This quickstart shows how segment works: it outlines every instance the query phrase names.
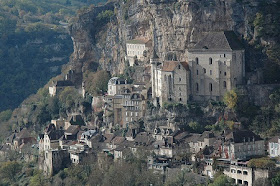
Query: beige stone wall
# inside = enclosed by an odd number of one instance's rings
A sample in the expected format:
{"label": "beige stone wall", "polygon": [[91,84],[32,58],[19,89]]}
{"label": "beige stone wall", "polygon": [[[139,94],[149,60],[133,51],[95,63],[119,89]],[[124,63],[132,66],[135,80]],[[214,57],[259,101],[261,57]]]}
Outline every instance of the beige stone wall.
{"label": "beige stone wall", "polygon": [[229,152],[230,156],[229,157],[236,159],[241,158],[239,159],[245,158],[251,156],[258,156],[265,155],[265,148],[264,141],[262,140],[258,141],[252,142],[241,143],[237,143],[231,144],[231,146]]}
{"label": "beige stone wall", "polygon": [[133,44],[127,43],[126,45],[127,51],[127,55],[128,57],[132,57],[137,56],[137,59],[143,60],[143,56],[144,58],[143,53],[144,51],[148,49],[146,48],[145,44]]}
{"label": "beige stone wall", "polygon": [[[245,72],[244,51],[224,52],[205,52],[189,52],[188,57],[191,73],[191,81],[192,93],[194,100],[206,100],[211,99],[216,100],[220,100],[223,95],[229,90],[235,88],[237,84],[242,84],[245,76]],[[210,62],[212,58],[212,63]]]}
{"label": "beige stone wall", "polygon": [[[231,178],[233,178],[236,184],[240,183],[240,184],[245,184],[246,181],[248,185],[248,186],[252,186],[253,182],[253,172],[252,168],[245,167],[233,165],[231,165],[229,169],[224,171],[224,174],[230,177]],[[239,182],[241,181],[241,183]]]}

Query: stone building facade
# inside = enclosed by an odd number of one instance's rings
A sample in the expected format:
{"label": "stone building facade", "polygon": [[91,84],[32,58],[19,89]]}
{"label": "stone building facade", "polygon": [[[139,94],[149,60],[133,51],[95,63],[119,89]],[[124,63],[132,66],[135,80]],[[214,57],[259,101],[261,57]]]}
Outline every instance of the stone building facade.
{"label": "stone building facade", "polygon": [[227,91],[232,89],[239,85],[244,83],[245,77],[245,60],[244,49],[241,44],[234,32],[230,31],[225,31],[221,32],[210,32],[199,42],[192,48],[188,50],[188,62],[190,67],[191,75],[191,93],[193,100],[198,101],[203,101],[211,99],[216,100],[221,100],[223,96]]}
{"label": "stone building facade", "polygon": [[143,39],[133,39],[135,40],[131,40],[127,41],[126,45],[127,53],[126,59],[129,61],[129,65],[132,66],[134,65],[135,59],[143,61],[146,52],[148,52],[149,48],[150,48],[152,43],[151,40]]}
{"label": "stone building facade", "polygon": [[109,96],[113,96],[119,93],[119,92],[122,88],[126,88],[128,86],[127,81],[121,78],[117,77],[114,77],[110,79],[108,83],[108,94]]}
{"label": "stone building facade", "polygon": [[[111,79],[108,84],[109,95],[105,97],[105,107],[104,113],[105,113],[104,117],[106,122],[106,115],[110,115],[110,113],[113,113],[113,123],[114,125],[118,124],[122,127],[127,127],[129,124],[139,120],[139,119],[144,117],[146,109],[147,95],[147,91],[144,85],[140,86],[141,85],[123,84],[116,84],[112,85]],[[110,86],[113,91],[110,92]]]}
{"label": "stone building facade", "polygon": [[189,67],[187,62],[169,61],[160,62],[159,58],[154,54],[150,61],[151,63],[152,90],[152,95],[153,99],[157,101],[161,107],[166,102],[177,102],[186,104],[190,94],[190,81],[189,77],[190,77]]}
{"label": "stone building facade", "polygon": [[188,100],[201,101],[206,101],[211,99],[217,101],[221,100],[226,92],[235,88],[239,85],[243,84],[245,80],[245,59],[244,48],[233,31],[224,31],[222,32],[210,32],[199,42],[192,48],[188,50],[188,62],[170,61],[165,61],[163,62],[154,54],[150,61],[151,65],[152,93],[154,99],[158,99],[159,104],[162,106],[163,102],[174,102],[187,103]]}
{"label": "stone building facade", "polygon": [[246,159],[255,156],[261,156],[265,155],[265,144],[264,140],[257,135],[252,132],[253,131],[245,130],[235,130],[226,134],[222,140],[221,147],[220,145],[221,154],[222,158],[231,159],[231,160],[240,159]]}

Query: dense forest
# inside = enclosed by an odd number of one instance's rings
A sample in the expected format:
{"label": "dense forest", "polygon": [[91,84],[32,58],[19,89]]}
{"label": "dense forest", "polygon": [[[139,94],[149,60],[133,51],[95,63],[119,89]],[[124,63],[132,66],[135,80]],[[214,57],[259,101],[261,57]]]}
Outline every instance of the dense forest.
{"label": "dense forest", "polygon": [[92,4],[102,3],[103,0],[17,0],[1,0],[0,3],[0,88],[0,111],[16,108],[26,97],[35,92],[46,83],[50,78],[60,74],[62,65],[67,63],[70,56],[73,50],[72,41],[67,30],[67,25],[71,18],[79,9]]}

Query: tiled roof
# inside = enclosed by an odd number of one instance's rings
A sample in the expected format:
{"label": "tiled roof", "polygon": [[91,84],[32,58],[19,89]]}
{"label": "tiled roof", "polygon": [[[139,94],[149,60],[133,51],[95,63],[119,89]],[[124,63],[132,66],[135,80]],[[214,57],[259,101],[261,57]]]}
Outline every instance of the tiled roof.
{"label": "tiled roof", "polygon": [[178,141],[179,141],[185,138],[189,135],[189,133],[185,131],[186,132],[182,132],[175,136],[174,139]]}
{"label": "tiled roof", "polygon": [[146,132],[142,132],[138,134],[137,134],[134,140],[134,142],[148,145],[149,144],[153,142],[153,140],[150,135]]}
{"label": "tiled roof", "polygon": [[79,127],[80,129],[79,125],[73,125],[69,126],[65,132],[65,133],[73,135],[77,134],[79,131]]}
{"label": "tiled roof", "polygon": [[58,140],[60,137],[64,135],[64,131],[62,130],[53,130],[49,132],[48,135],[51,141],[52,140]]}
{"label": "tiled roof", "polygon": [[240,130],[236,129],[236,130],[229,132],[226,136],[226,140],[228,140],[236,143],[240,143],[244,142],[245,139],[245,142],[252,141],[253,141],[253,139],[256,141],[263,140],[262,138],[251,131],[247,130]]}
{"label": "tiled roof", "polygon": [[238,38],[236,34],[232,31],[224,31],[220,32],[210,32],[190,50],[218,50],[222,51],[233,50],[243,50],[244,48],[241,42]]}
{"label": "tiled roof", "polygon": [[16,136],[16,138],[21,139],[25,138],[29,138],[30,136],[30,135],[29,131],[25,128],[21,130]]}
{"label": "tiled roof", "polygon": [[116,136],[112,141],[112,143],[115,143],[113,144],[118,145],[125,141],[125,138],[120,136]]}
{"label": "tiled roof", "polygon": [[272,137],[269,141],[269,142],[278,143],[278,138],[279,140],[280,136],[279,135]]}
{"label": "tiled roof", "polygon": [[70,86],[74,86],[72,82],[68,80],[64,80],[55,82],[54,81],[54,85],[58,87]]}
{"label": "tiled roof", "polygon": [[189,66],[187,62],[170,61],[169,61],[166,61],[163,63],[162,70],[163,71],[171,72],[174,71],[178,64],[180,64],[187,70],[189,70]]}
{"label": "tiled roof", "polygon": [[143,39],[132,39],[134,40],[129,40],[128,39],[127,44],[149,44],[147,43],[151,42],[151,40]]}
{"label": "tiled roof", "polygon": [[114,134],[104,134],[103,136],[105,137],[105,141],[103,142],[107,143],[110,143],[114,137]]}

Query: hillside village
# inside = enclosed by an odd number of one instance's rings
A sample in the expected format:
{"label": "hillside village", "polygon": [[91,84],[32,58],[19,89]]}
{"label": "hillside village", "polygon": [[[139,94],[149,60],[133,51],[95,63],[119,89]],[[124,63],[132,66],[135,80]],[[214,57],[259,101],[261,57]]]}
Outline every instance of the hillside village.
{"label": "hillside village", "polygon": [[[278,158],[280,154],[279,148],[280,142],[279,135],[267,141],[248,129],[244,129],[241,122],[234,121],[231,127],[219,132],[207,131],[196,133],[184,129],[174,113],[170,113],[165,121],[153,121],[153,125],[146,122],[146,118],[150,109],[159,110],[175,104],[181,106],[184,110],[184,105],[191,103],[202,104],[211,100],[216,101],[223,101],[225,94],[229,91],[248,83],[245,79],[245,50],[242,43],[233,31],[223,31],[219,32],[210,32],[190,49],[186,61],[177,61],[174,56],[168,59],[158,54],[153,45],[151,40],[140,38],[127,41],[127,59],[129,66],[141,66],[142,71],[132,83],[122,77],[113,77],[108,81],[108,94],[93,97],[91,106],[104,114],[93,123],[86,123],[82,113],[74,113],[68,118],[53,119],[36,140],[26,128],[16,131],[6,139],[0,149],[2,156],[7,155],[10,150],[16,150],[23,154],[23,158],[27,161],[38,158],[39,166],[46,176],[51,176],[72,164],[86,163],[92,157],[96,157],[101,167],[104,159],[114,162],[121,162],[132,156],[139,156],[139,153],[145,153],[147,168],[167,177],[172,175],[181,170],[188,170],[195,173],[203,179],[208,178],[213,179],[215,174],[221,171],[226,175],[233,179],[236,184],[253,186],[259,179],[272,177],[277,170],[277,163],[269,158]],[[66,87],[74,87],[72,80],[75,72],[70,70],[64,80],[54,82],[49,88],[49,93],[53,98]],[[256,166],[253,162],[265,160],[272,164]],[[79,91],[84,98],[87,93],[83,82]]]}

